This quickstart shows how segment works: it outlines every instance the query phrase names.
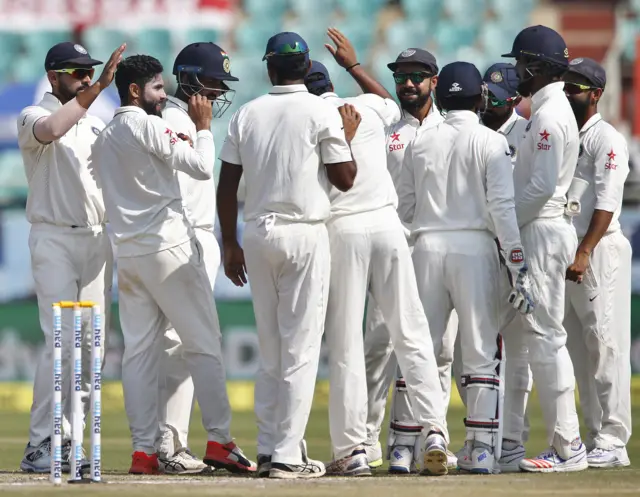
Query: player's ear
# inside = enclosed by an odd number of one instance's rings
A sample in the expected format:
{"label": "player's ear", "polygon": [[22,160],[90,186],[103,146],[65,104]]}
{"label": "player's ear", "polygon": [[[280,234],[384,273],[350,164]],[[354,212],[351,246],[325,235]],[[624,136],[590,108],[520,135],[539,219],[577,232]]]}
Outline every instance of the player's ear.
{"label": "player's ear", "polygon": [[58,78],[57,74],[53,71],[47,71],[47,78],[53,89],[54,87],[54,82],[57,86]]}
{"label": "player's ear", "polygon": [[431,87],[433,91],[437,86],[438,80],[438,76],[436,75],[431,78]]}
{"label": "player's ear", "polygon": [[601,98],[603,93],[603,90],[599,88],[594,90],[593,89],[592,95],[592,99],[591,97],[592,104],[597,104]]}
{"label": "player's ear", "polygon": [[141,94],[140,87],[135,83],[131,83],[129,86],[129,94],[132,100],[134,99],[138,99],[139,98]]}

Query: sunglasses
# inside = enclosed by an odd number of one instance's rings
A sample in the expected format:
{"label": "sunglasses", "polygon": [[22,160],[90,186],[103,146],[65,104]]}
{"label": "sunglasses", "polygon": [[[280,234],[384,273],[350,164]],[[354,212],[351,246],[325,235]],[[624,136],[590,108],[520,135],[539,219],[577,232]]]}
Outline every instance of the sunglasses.
{"label": "sunglasses", "polygon": [[54,72],[59,73],[63,73],[68,74],[75,79],[81,80],[88,76],[91,80],[93,77],[96,69],[90,68],[64,68],[62,69],[54,70]]}
{"label": "sunglasses", "polygon": [[401,85],[406,83],[410,79],[413,84],[421,84],[425,79],[432,78],[434,75],[426,72],[413,72],[411,73],[394,73],[393,76],[395,83]]}
{"label": "sunglasses", "polygon": [[600,88],[587,85],[577,83],[569,82],[565,82],[565,92],[571,94],[578,94],[583,92],[596,90]]}
{"label": "sunglasses", "polygon": [[489,103],[490,103],[492,107],[503,107],[508,105],[512,103],[515,99],[516,98],[510,98],[503,100],[499,100],[495,98],[491,97],[489,99]]}

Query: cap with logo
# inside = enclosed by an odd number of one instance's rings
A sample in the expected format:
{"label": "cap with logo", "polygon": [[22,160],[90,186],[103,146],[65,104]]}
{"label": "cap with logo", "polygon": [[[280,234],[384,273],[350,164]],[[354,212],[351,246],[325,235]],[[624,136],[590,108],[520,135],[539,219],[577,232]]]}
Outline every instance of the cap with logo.
{"label": "cap with logo", "polygon": [[567,46],[564,40],[560,34],[551,28],[540,25],[524,28],[515,38],[511,52],[502,55],[502,57],[510,57],[519,58],[523,56],[559,65],[564,67],[568,66],[569,54]]}
{"label": "cap with logo", "polygon": [[282,32],[273,36],[268,40],[263,61],[274,57],[286,59],[288,57],[298,55],[305,55],[309,53],[309,49],[305,40],[299,35],[293,32]]}
{"label": "cap with logo", "polygon": [[305,84],[309,90],[317,89],[319,90],[325,88],[332,83],[331,81],[329,73],[326,67],[320,62],[313,60],[311,62],[311,68],[309,72],[305,78]]}
{"label": "cap with logo", "polygon": [[436,88],[436,96],[438,100],[450,98],[460,98],[477,96],[482,94],[483,88],[483,83],[481,75],[475,65],[467,62],[454,62],[443,67],[439,75],[438,84]]}
{"label": "cap with logo", "polygon": [[517,89],[520,82],[515,66],[509,63],[496,63],[490,67],[485,73],[483,80],[486,84],[490,92],[499,100],[506,100],[517,96]]}
{"label": "cap with logo", "polygon": [[223,81],[238,81],[238,78],[231,75],[231,66],[229,57],[225,51],[217,45],[211,42],[198,42],[188,45],[182,49],[176,58],[173,68],[173,74],[177,75],[180,73],[193,73],[199,76],[211,78]]}
{"label": "cap with logo", "polygon": [[419,48],[408,48],[399,54],[395,62],[389,63],[387,66],[390,70],[395,72],[398,68],[398,65],[402,63],[412,63],[424,65],[432,74],[436,75],[439,69],[434,55],[427,51]]}
{"label": "cap with logo", "polygon": [[66,68],[71,66],[84,67],[91,67],[102,64],[103,62],[92,58],[83,46],[72,42],[63,42],[57,44],[50,48],[46,55],[44,65],[46,70],[54,70]]}
{"label": "cap with logo", "polygon": [[606,71],[598,62],[590,58],[577,58],[570,61],[568,71],[580,75],[587,79],[594,87],[604,89],[606,85]]}

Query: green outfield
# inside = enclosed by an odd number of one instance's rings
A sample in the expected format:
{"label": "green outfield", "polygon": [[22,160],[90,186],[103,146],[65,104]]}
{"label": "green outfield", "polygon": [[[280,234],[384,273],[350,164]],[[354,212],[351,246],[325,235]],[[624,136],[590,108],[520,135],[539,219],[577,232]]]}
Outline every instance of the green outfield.
{"label": "green outfield", "polygon": [[[474,476],[453,473],[446,477],[437,478],[415,477],[387,477],[385,470],[378,470],[374,478],[347,479],[329,477],[311,481],[283,482],[233,476],[225,472],[217,472],[210,476],[195,477],[130,477],[125,474],[130,462],[131,449],[126,417],[121,405],[110,405],[103,418],[103,463],[106,485],[76,486],[65,485],[56,489],[48,484],[46,476],[25,475],[16,471],[26,442],[28,430],[28,414],[23,412],[0,412],[0,492],[16,495],[64,495],[89,493],[93,495],[148,495],[153,492],[154,497],[216,495],[253,497],[262,496],[350,496],[382,497],[424,495],[431,497],[450,496],[523,496],[548,495],[577,496],[606,495],[610,497],[621,495],[640,495],[640,439],[636,436],[631,439],[628,450],[633,466],[615,470],[591,470],[581,473],[549,475],[520,474],[516,475]],[[323,460],[330,458],[327,409],[317,408],[312,413],[306,437],[311,457]],[[256,424],[254,415],[249,411],[239,411],[234,414],[232,430],[237,442],[251,457],[255,457]],[[545,447],[545,437],[538,405],[535,398],[532,403],[531,417],[532,429],[528,452],[533,455]],[[453,449],[458,450],[464,438],[462,424],[463,410],[456,401],[450,410],[449,421]],[[191,446],[196,453],[203,454],[206,438],[197,412],[192,423]],[[640,395],[634,394],[634,420],[637,426],[640,421]]]}

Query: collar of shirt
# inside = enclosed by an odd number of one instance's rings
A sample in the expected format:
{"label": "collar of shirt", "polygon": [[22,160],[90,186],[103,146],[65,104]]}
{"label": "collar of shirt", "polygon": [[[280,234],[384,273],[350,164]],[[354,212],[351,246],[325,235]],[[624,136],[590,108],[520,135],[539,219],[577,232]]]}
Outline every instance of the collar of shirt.
{"label": "collar of shirt", "polygon": [[509,135],[515,125],[515,124],[519,117],[515,111],[513,109],[512,113],[505,123],[498,129],[498,133],[502,134],[506,136]]}
{"label": "collar of shirt", "polygon": [[602,115],[601,117],[600,113],[596,113],[586,122],[580,130],[580,135],[582,135],[585,133],[592,127],[602,120]]}
{"label": "collar of shirt", "polygon": [[292,85],[286,85],[282,86],[278,85],[274,85],[269,93],[274,95],[281,94],[286,94],[299,92],[303,92],[308,93],[307,87],[303,84],[296,84]]}
{"label": "collar of shirt", "polygon": [[38,105],[52,112],[63,106],[59,99],[50,92],[46,92]]}
{"label": "collar of shirt", "polygon": [[135,112],[141,114],[147,114],[145,110],[139,107],[129,105],[131,106],[122,106],[116,109],[114,113],[114,117],[122,113],[129,112]]}
{"label": "collar of shirt", "polygon": [[188,104],[185,102],[175,97],[171,96],[167,96],[168,103],[169,102],[170,102],[174,105],[180,108],[186,112],[188,112]]}
{"label": "collar of shirt", "polygon": [[324,99],[329,98],[339,98],[339,97],[336,93],[332,92],[326,92],[319,96]]}
{"label": "collar of shirt", "polygon": [[445,121],[447,124],[455,126],[455,125],[469,123],[478,123],[479,121],[478,115],[474,112],[467,110],[456,110],[447,112],[445,117]]}
{"label": "collar of shirt", "polygon": [[418,128],[431,120],[429,119],[436,113],[440,114],[432,97],[430,110],[421,123],[418,119],[404,109],[401,108],[401,120],[415,128]]}
{"label": "collar of shirt", "polygon": [[552,98],[558,94],[564,94],[564,82],[555,82],[546,86],[533,95],[531,101],[531,111],[532,115],[543,105],[551,98]]}

